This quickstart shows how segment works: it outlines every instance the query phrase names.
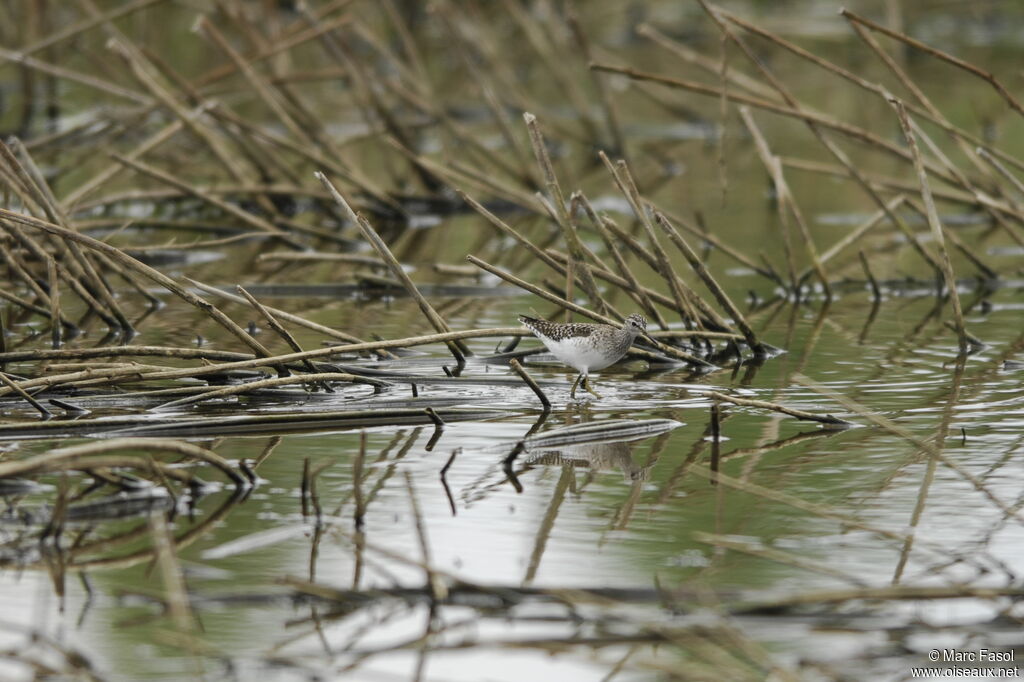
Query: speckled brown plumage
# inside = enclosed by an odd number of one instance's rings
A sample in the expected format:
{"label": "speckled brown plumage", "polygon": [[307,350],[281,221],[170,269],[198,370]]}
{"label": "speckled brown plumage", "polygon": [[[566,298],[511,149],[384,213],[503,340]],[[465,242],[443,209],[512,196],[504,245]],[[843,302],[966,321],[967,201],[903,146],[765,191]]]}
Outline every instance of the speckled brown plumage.
{"label": "speckled brown plumage", "polygon": [[604,324],[580,323],[556,323],[520,315],[519,320],[538,337],[557,359],[574,368],[580,373],[573,385],[570,395],[574,398],[576,386],[581,382],[584,389],[597,396],[596,392],[591,389],[588,382],[589,371],[602,369],[616,362],[624,356],[639,333],[646,329],[646,319],[637,314],[632,314],[624,320],[622,328]]}
{"label": "speckled brown plumage", "polygon": [[602,325],[587,323],[556,323],[519,314],[519,320],[538,336],[556,341],[560,341],[572,337],[589,337],[602,326],[612,328],[607,325]]}

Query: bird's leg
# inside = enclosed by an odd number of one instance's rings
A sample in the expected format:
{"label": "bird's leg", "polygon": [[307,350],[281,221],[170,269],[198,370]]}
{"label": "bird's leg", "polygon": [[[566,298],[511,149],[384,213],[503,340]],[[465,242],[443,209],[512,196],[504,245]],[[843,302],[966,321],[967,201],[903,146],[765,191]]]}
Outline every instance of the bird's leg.
{"label": "bird's leg", "polygon": [[590,393],[597,398],[600,399],[603,397],[593,389],[590,385],[589,378],[583,375],[582,381],[582,385],[585,390]]}
{"label": "bird's leg", "polygon": [[582,373],[577,376],[577,377],[573,383],[570,393],[570,398],[573,399],[575,398],[575,391],[581,380],[584,378]]}

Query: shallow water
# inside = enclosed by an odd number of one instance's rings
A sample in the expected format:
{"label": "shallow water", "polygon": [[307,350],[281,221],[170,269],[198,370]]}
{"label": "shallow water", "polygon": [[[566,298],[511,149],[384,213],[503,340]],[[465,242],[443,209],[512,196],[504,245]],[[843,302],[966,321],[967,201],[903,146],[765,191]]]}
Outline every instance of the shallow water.
{"label": "shallow water", "polygon": [[[147,553],[132,559],[135,544],[75,553],[59,598],[42,563],[4,574],[1,590],[9,621],[48,625],[70,642],[95,654],[119,679],[172,678],[229,664],[240,673],[287,680],[353,660],[341,650],[372,651],[420,635],[428,614],[425,606],[382,603],[335,622],[321,606],[293,602],[283,576],[340,586],[382,587],[420,584],[423,571],[374,550],[383,549],[415,563],[420,556],[409,490],[419,504],[433,568],[484,585],[637,588],[697,586],[712,593],[769,596],[860,585],[965,583],[991,586],[1012,584],[1021,556],[1019,431],[1024,408],[1019,371],[1001,369],[1024,348],[1015,313],[998,308],[1016,292],[997,292],[992,313],[971,315],[971,329],[991,345],[957,369],[950,336],[936,319],[928,320],[931,298],[887,300],[864,332],[867,292],[846,294],[823,317],[818,305],[768,307],[750,318],[764,339],[789,351],[758,366],[688,378],[684,370],[650,373],[638,362],[602,372],[595,383],[605,399],[568,401],[569,373],[541,362],[527,365],[556,405],[537,433],[569,424],[619,418],[676,420],[679,426],[662,434],[616,443],[556,447],[523,454],[510,465],[519,489],[501,463],[541,416],[532,393],[516,386],[421,387],[420,395],[509,411],[509,418],[449,424],[435,440],[433,426],[367,428],[364,477],[366,549],[353,552],[353,469],[362,431],[347,430],[195,440],[230,460],[259,458],[260,485],[247,499],[224,510],[227,490],[200,498],[193,518],[178,516],[174,533],[183,535],[221,511],[221,519],[178,550],[209,654],[194,660],[166,642],[169,632],[145,594],[161,593]],[[470,650],[432,651],[426,656],[428,679],[478,679],[483,665],[489,680],[520,680],[530,675],[600,680],[629,647],[577,648],[552,657],[485,643],[580,635],[558,606],[535,604],[480,617],[468,608],[446,608],[436,645],[475,642]],[[838,675],[867,668],[880,675],[913,663],[932,641],[919,632],[901,655],[858,622],[881,617],[889,628],[914,624],[987,623],[992,609],[981,601],[955,608],[918,606],[852,614],[840,635],[812,617],[735,617],[733,624],[778,652],[802,656],[806,671],[816,661]],[[858,426],[838,432],[750,408],[723,407],[720,470],[728,482],[710,483],[709,402],[698,393],[701,388],[738,389],[742,395],[847,418]],[[797,373],[845,395],[927,441],[939,440],[946,460],[936,463],[918,447],[796,382]],[[417,653],[374,655],[359,664],[358,679],[403,678],[416,665]],[[319,538],[312,517],[303,518],[299,492],[304,459],[327,464],[316,484],[323,515]],[[529,304],[527,299],[497,299],[484,319],[452,319],[456,327],[499,323]],[[380,313],[382,335],[393,336],[412,305],[398,299]],[[402,370],[438,373],[442,350],[397,361]],[[673,665],[673,653],[640,647],[629,660]],[[463,377],[505,375],[506,368],[470,362]],[[50,441],[17,442],[20,456],[48,449]],[[101,524],[101,535],[128,530],[137,520]],[[654,605],[642,599],[624,619],[643,617]],[[823,507],[843,521],[789,503],[790,499]],[[971,475],[988,493],[978,492],[949,462]],[[912,547],[878,531],[912,536]],[[477,340],[473,350],[487,354],[494,344]],[[270,652],[291,664],[267,667]],[[651,674],[633,670],[622,679],[645,679]],[[439,475],[448,458],[447,494]],[[384,622],[357,636],[361,627],[379,618]],[[317,396],[315,410],[337,399]],[[309,620],[320,613],[322,633]],[[88,576],[89,597],[77,575]],[[785,497],[766,499],[760,488]],[[8,540],[19,526],[6,525]],[[679,613],[682,622],[700,615]]]}

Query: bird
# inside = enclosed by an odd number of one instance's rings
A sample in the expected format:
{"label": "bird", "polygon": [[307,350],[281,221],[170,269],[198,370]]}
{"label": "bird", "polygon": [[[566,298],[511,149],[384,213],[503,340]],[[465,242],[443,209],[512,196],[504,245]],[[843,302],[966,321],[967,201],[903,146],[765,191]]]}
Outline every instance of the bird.
{"label": "bird", "polygon": [[625,318],[621,327],[604,324],[582,323],[557,323],[522,315],[518,318],[547,348],[558,360],[574,368],[579,372],[570,392],[570,398],[575,398],[575,391],[579,385],[597,398],[602,398],[589,384],[588,375],[591,370],[601,370],[616,362],[624,356],[637,336],[646,331],[647,321],[642,315],[635,313]]}

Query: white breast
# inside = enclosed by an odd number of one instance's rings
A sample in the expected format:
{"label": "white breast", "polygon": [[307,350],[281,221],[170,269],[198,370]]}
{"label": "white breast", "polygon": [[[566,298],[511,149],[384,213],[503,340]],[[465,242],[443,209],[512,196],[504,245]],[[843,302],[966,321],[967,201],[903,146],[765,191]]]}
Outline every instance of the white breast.
{"label": "white breast", "polygon": [[589,337],[572,337],[556,341],[542,338],[543,343],[559,360],[585,374],[589,371],[602,369],[607,367],[619,358],[609,357],[604,353],[600,352]]}

